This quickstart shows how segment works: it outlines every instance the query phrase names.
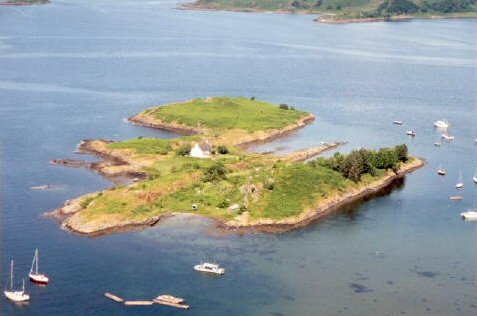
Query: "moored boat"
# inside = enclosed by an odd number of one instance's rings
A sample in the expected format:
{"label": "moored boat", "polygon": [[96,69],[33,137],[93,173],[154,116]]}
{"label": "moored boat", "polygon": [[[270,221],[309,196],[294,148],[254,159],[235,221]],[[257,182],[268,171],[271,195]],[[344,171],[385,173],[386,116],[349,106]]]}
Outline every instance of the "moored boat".
{"label": "moored boat", "polygon": [[446,170],[441,166],[443,165],[440,165],[437,172],[439,176],[440,175],[446,175]]}
{"label": "moored boat", "polygon": [[412,137],[416,136],[416,135],[415,131],[411,130],[407,130],[409,131],[406,131],[406,135],[412,136]]}
{"label": "moored boat", "polygon": [[459,175],[458,181],[455,187],[458,189],[460,189],[464,187],[464,185],[462,181],[462,172],[460,172]]}
{"label": "moored boat", "polygon": [[448,128],[450,124],[445,120],[438,120],[434,122],[434,126],[438,128]]}
{"label": "moored boat", "polygon": [[38,253],[38,249],[35,249],[34,257],[32,263],[31,269],[29,273],[29,277],[32,282],[39,284],[47,284],[49,283],[49,279],[47,275],[38,272],[39,260]]}
{"label": "moored boat", "polygon": [[398,125],[402,125],[404,122],[400,120],[395,120],[394,119],[393,124]]}
{"label": "moored boat", "polygon": [[443,135],[442,133],[441,138],[447,141],[451,141],[454,140],[455,137],[447,134],[447,133],[444,134]]}
{"label": "moored boat", "polygon": [[462,212],[460,215],[463,219],[471,221],[477,220],[477,211],[468,211],[466,212]]}
{"label": "moored boat", "polygon": [[29,301],[30,297],[25,291],[25,283],[23,278],[23,281],[22,290],[14,290],[13,287],[13,280],[14,278],[13,273],[13,269],[14,263],[12,259],[11,261],[10,274],[10,285],[9,289],[5,289],[4,292],[5,297],[14,302],[25,302]]}
{"label": "moored boat", "polygon": [[219,264],[206,263],[202,263],[193,267],[197,271],[209,273],[222,275],[225,273],[225,269],[220,267]]}

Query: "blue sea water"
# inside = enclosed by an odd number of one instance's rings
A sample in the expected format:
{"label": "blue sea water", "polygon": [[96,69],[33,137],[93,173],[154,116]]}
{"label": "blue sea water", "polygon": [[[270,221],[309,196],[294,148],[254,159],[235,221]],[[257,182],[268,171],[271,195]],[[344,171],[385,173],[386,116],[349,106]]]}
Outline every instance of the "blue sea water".
{"label": "blue sea water", "polygon": [[[409,22],[326,25],[312,22],[313,16],[187,11],[175,9],[175,1],[79,1],[63,0],[40,6],[0,7],[0,59],[1,249],[2,283],[8,279],[9,259],[15,259],[17,286],[28,272],[35,248],[40,248],[40,267],[52,277],[51,285],[40,287],[26,283],[32,301],[23,307],[0,299],[2,315],[266,315],[475,315],[477,311],[476,273],[477,265],[477,225],[460,220],[458,213],[476,205],[477,187],[471,182],[477,163],[476,145],[477,131],[477,24],[475,20],[414,20]],[[284,234],[221,235],[214,231],[212,221],[191,217],[172,218],[146,230],[93,238],[77,236],[63,230],[53,220],[42,217],[42,213],[60,206],[65,200],[111,186],[111,182],[90,171],[49,165],[51,158],[85,158],[74,153],[75,146],[85,138],[125,139],[140,136],[171,137],[175,135],[125,123],[123,119],[153,105],[214,95],[251,96],[278,103],[287,103],[316,114],[315,123],[284,139],[256,148],[263,151],[278,148],[285,151],[318,145],[320,141],[345,140],[350,143],[341,150],[363,147],[377,148],[406,142],[413,154],[427,159],[427,166],[408,176],[403,184],[389,194],[350,206],[304,229]],[[167,293],[185,297],[192,308],[186,312],[162,306],[125,307],[102,297],[107,290],[130,299],[144,299]],[[210,277],[194,273],[192,266],[202,260],[220,262],[228,271],[223,278]],[[442,118],[450,120],[455,141],[438,147],[432,146],[441,136],[431,123]],[[466,187],[458,193],[454,187],[461,170]],[[440,178],[435,173],[442,162],[449,174]],[[50,190],[33,190],[29,187],[47,184],[56,185]],[[453,203],[448,196],[460,194],[465,200]],[[412,139],[405,135],[406,129],[414,129],[418,135]],[[395,119],[405,120],[404,127],[390,124]]]}

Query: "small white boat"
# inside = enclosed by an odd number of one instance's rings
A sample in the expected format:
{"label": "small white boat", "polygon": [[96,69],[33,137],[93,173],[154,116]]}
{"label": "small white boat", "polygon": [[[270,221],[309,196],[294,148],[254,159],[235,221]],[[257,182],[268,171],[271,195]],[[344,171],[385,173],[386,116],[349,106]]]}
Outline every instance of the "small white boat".
{"label": "small white boat", "polygon": [[399,120],[395,120],[394,119],[393,124],[397,125],[401,125],[405,122]]}
{"label": "small white boat", "polygon": [[439,176],[440,175],[446,175],[446,170],[442,167],[444,166],[440,165],[437,172]]}
{"label": "small white boat", "polygon": [[441,145],[441,143],[440,142],[436,142],[435,141],[434,146],[440,147]]}
{"label": "small white boat", "polygon": [[451,141],[454,140],[454,136],[449,135],[446,133],[444,134],[443,135],[442,133],[441,138],[447,141]]}
{"label": "small white boat", "polygon": [[460,215],[463,219],[468,220],[477,220],[477,211],[468,211],[466,212],[462,212]]}
{"label": "small white boat", "polygon": [[34,257],[32,263],[31,269],[29,273],[29,277],[32,282],[40,284],[48,284],[49,282],[49,278],[44,274],[38,272],[39,259],[38,254],[38,249],[35,249]]}
{"label": "small white boat", "polygon": [[412,136],[412,137],[416,136],[416,135],[415,131],[411,130],[407,131],[406,130],[406,135]]}
{"label": "small white boat", "polygon": [[476,174],[473,178],[473,182],[477,184],[477,176]]}
{"label": "small white boat", "polygon": [[202,263],[193,267],[197,271],[216,274],[222,275],[225,273],[225,269],[220,267],[218,264],[206,263]]}
{"label": "small white boat", "polygon": [[448,128],[450,124],[445,120],[438,120],[434,122],[434,126],[438,128]]}
{"label": "small white boat", "polygon": [[13,287],[13,267],[14,263],[12,259],[11,261],[10,274],[10,287],[9,289],[5,289],[4,292],[5,297],[14,302],[24,302],[29,301],[30,297],[25,291],[25,283],[23,278],[23,283],[22,290],[14,290]]}
{"label": "small white boat", "polygon": [[464,185],[462,181],[462,172],[460,172],[459,175],[458,181],[455,187],[458,189],[460,189],[464,187]]}

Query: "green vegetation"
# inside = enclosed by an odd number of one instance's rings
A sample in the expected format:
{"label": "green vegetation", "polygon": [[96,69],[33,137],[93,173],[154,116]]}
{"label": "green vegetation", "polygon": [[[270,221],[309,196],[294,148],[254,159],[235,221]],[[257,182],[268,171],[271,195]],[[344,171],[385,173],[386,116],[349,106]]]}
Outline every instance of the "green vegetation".
{"label": "green vegetation", "polygon": [[[228,133],[233,141],[239,136],[248,140],[265,135],[266,129],[281,129],[304,117],[310,117],[308,113],[299,111],[286,104],[276,105],[260,101],[243,98],[228,98],[222,97],[195,100],[147,110],[141,114],[154,118],[163,122],[173,122],[188,126],[201,125],[201,134],[171,139],[140,138],[119,142],[90,141],[93,151],[112,156],[124,163],[117,165],[104,164],[107,170],[145,173],[145,179],[127,186],[118,186],[95,195],[87,195],[79,202],[81,210],[70,218],[81,227],[105,227],[105,223],[113,227],[148,220],[156,216],[173,213],[195,213],[222,219],[239,221],[280,220],[289,219],[314,209],[327,199],[334,198],[378,180],[398,169],[400,165],[408,160],[408,150],[405,144],[375,151],[363,149],[353,151],[346,155],[337,153],[331,158],[321,158],[308,163],[297,162],[288,156],[281,159],[275,156],[248,152],[234,145],[232,141],[224,141],[223,135]],[[193,144],[211,140],[212,155],[207,159],[193,158],[189,154]]]}
{"label": "green vegetation", "polygon": [[204,99],[195,99],[191,101],[183,103],[177,103],[159,107],[145,111],[144,114],[155,117],[159,121],[170,123],[176,123],[194,128],[206,128],[215,130],[234,129],[241,129],[249,132],[253,132],[271,129],[278,129],[283,128],[290,124],[295,122],[308,113],[294,110],[284,111],[277,106],[267,102],[240,97],[239,98],[223,97],[215,97]]}
{"label": "green vegetation", "polygon": [[[282,161],[276,157],[250,153],[234,148],[227,154],[217,154],[211,159],[199,159],[177,154],[166,159],[158,161],[146,169],[149,177],[145,180],[130,186],[117,187],[103,193],[86,198],[81,204],[83,208],[82,215],[86,221],[111,216],[132,219],[141,219],[171,212],[195,213],[230,220],[247,210],[251,219],[266,219],[279,220],[299,215],[306,210],[312,209],[324,199],[336,196],[361,185],[381,178],[388,169],[396,170],[400,164],[408,159],[406,145],[400,145],[393,148],[385,148],[375,151],[362,149],[354,151],[347,155],[337,154],[331,158],[323,158],[307,163],[290,162]],[[232,205],[239,205],[233,210],[228,209]],[[191,210],[194,204],[198,206],[198,210]]]}
{"label": "green vegetation", "polygon": [[362,176],[366,174],[373,176],[379,175],[381,170],[391,169],[395,172],[399,167],[399,163],[407,162],[408,158],[408,148],[404,143],[393,148],[381,148],[380,150],[376,151],[364,149],[354,150],[349,155],[343,155],[337,152],[332,158],[320,158],[310,163],[314,166],[323,166],[339,172],[345,177],[355,182],[359,182]]}
{"label": "green vegetation", "polygon": [[198,0],[195,4],[196,7],[204,7],[213,9],[234,10],[258,10],[300,12],[326,14],[322,16],[329,20],[357,19],[366,18],[389,18],[400,15],[411,15],[420,17],[433,16],[446,16],[451,14],[454,16],[473,17],[477,16],[477,0],[252,0]]}

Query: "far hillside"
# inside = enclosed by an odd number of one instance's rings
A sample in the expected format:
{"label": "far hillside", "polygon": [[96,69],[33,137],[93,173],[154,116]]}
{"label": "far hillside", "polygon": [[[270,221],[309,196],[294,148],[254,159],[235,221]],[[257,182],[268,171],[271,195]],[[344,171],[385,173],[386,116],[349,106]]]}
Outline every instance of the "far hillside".
{"label": "far hillside", "polygon": [[373,19],[378,18],[385,19],[400,16],[425,17],[477,17],[477,0],[199,0],[190,6],[196,8],[224,10],[257,11],[271,11],[305,13],[316,13],[321,14],[322,19],[327,22],[335,20],[336,21],[350,19]]}

